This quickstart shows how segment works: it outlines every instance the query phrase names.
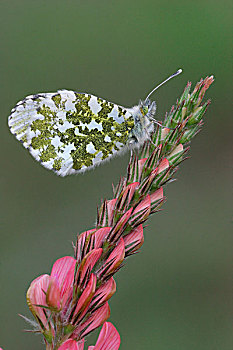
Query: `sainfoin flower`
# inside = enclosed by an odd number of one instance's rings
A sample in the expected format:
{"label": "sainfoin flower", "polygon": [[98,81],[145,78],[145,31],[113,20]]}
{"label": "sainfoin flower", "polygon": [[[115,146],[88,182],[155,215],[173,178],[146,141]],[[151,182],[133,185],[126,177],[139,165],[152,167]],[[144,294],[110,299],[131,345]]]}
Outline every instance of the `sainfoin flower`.
{"label": "sainfoin flower", "polygon": [[[96,345],[88,347],[88,350],[118,350],[120,345],[120,338],[119,334],[114,326],[109,322],[105,322],[103,325],[96,343]],[[59,349],[57,350],[83,350],[84,348],[84,342],[78,342],[74,340],[70,339],[66,341],[59,347]]]}
{"label": "sainfoin flower", "polygon": [[137,153],[132,152],[127,171],[127,175],[121,178],[118,184],[114,189],[114,199],[104,200],[97,212],[97,219],[95,227],[78,235],[74,248],[74,257],[67,256],[57,260],[54,264],[50,275],[46,274],[35,279],[31,284],[27,293],[27,303],[38,324],[38,330],[43,334],[46,348],[50,350],[83,350],[85,337],[91,332],[102,325],[103,326],[96,344],[87,350],[114,350],[120,347],[120,338],[114,326],[106,321],[110,315],[108,301],[116,291],[116,285],[113,276],[123,265],[126,258],[138,252],[144,241],[144,224],[150,215],[159,211],[164,201],[164,186],[172,180],[179,164],[185,159],[185,155],[188,149],[185,145],[199,132],[202,125],[202,119],[209,103],[201,104],[205,91],[213,81],[213,77],[208,77],[196,85],[195,90],[191,93],[189,83],[177,103],[166,116],[163,129],[159,125],[154,132],[151,141],[147,141]]}
{"label": "sainfoin flower", "polygon": [[[61,343],[68,338],[79,340],[96,328],[102,325],[109,316],[110,312],[107,300],[116,292],[115,283],[112,277],[105,283],[98,287],[96,274],[92,273],[88,276],[88,282],[86,279],[87,273],[85,273],[85,278],[81,278],[84,266],[77,267],[77,261],[73,257],[67,256],[56,261],[52,268],[51,275],[43,275],[34,280],[31,284],[27,292],[27,302],[32,313],[38,322],[39,327],[44,337],[46,344],[51,345],[53,349],[57,344]],[[100,251],[96,256],[89,254],[85,261],[84,265],[89,272],[101,256]],[[74,278],[78,278],[82,283],[77,282],[74,285]],[[96,249],[92,251],[96,254]]]}

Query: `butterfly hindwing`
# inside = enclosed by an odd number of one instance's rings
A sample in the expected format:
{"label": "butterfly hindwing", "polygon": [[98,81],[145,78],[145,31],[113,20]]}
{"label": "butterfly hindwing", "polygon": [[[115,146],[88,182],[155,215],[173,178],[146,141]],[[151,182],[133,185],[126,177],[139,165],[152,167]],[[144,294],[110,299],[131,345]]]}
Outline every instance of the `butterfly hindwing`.
{"label": "butterfly hindwing", "polygon": [[57,175],[63,176],[79,172],[96,165],[125,148],[130,131],[134,128],[134,120],[128,109],[122,107],[89,94],[84,94],[66,90],[61,90],[55,93],[43,93],[26,97],[23,101],[19,102],[11,112],[9,119],[9,127],[18,140],[22,142],[25,148],[27,148],[36,160],[41,162],[43,166],[51,170],[55,171]]}

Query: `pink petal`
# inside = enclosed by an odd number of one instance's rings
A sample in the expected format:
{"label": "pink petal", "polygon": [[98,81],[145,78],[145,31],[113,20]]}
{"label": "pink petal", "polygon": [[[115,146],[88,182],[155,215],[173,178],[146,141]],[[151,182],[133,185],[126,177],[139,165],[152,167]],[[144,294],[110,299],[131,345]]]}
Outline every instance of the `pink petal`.
{"label": "pink petal", "polygon": [[173,156],[177,154],[182,151],[183,151],[183,146],[184,145],[180,144],[170,153],[170,156]]}
{"label": "pink petal", "polygon": [[59,310],[61,306],[61,296],[59,287],[57,279],[54,277],[52,277],[51,276],[50,281],[46,295],[46,301],[49,306],[55,309]]}
{"label": "pink petal", "polygon": [[[126,252],[131,251],[129,252],[133,252],[137,250],[141,247],[144,242],[143,230],[143,226],[141,225],[140,225],[137,227],[130,233],[124,237],[124,241],[126,249]],[[128,248],[126,247],[129,246]]]}
{"label": "pink petal", "polygon": [[111,231],[111,227],[103,227],[105,228],[101,228],[97,230],[94,234],[95,240],[95,248],[101,248],[103,244],[103,242],[105,238],[109,233]]}
{"label": "pink petal", "polygon": [[75,269],[76,261],[73,257],[69,256],[65,256],[57,260],[53,265],[51,273],[51,277],[56,277],[57,279],[61,294],[61,297],[65,296],[64,295],[72,286],[74,278],[74,273]]}
{"label": "pink petal", "polygon": [[111,271],[112,272],[121,264],[124,259],[125,254],[125,250],[124,239],[122,238],[120,238],[119,242],[112,252],[111,253],[105,263],[106,264],[112,261],[112,262],[109,268],[106,272],[108,275]]}
{"label": "pink petal", "polygon": [[82,266],[80,266],[81,276],[80,281],[82,284],[83,278],[84,278],[86,273],[88,269],[91,271],[96,263],[98,261],[102,254],[102,248],[97,248],[99,249],[94,249],[90,252],[84,257],[84,265]]}
{"label": "pink petal", "polygon": [[200,93],[199,99],[201,100],[204,96],[205,92],[213,82],[214,81],[214,77],[212,76],[208,77],[206,77],[203,82],[204,85],[201,90]]}
{"label": "pink petal", "polygon": [[117,236],[119,238],[132,213],[133,209],[134,208],[130,208],[118,221],[117,223],[112,230],[111,235],[111,236],[115,236],[115,240]]}
{"label": "pink petal", "polygon": [[111,225],[114,212],[115,206],[117,199],[115,198],[116,199],[108,200],[107,203],[108,218],[108,222],[110,226]]}
{"label": "pink petal", "polygon": [[83,332],[82,337],[84,337],[89,333],[100,326],[101,325],[109,318],[110,314],[110,309],[108,304],[106,301],[106,303],[92,314],[89,318],[81,327],[81,329],[83,329],[88,325],[89,325],[85,331]]}
{"label": "pink petal", "polygon": [[95,346],[92,347],[88,347],[88,350],[117,350],[119,349],[121,340],[120,341],[120,336],[115,327],[109,322],[105,322],[101,330]]}
{"label": "pink petal", "polygon": [[96,284],[96,280],[97,282],[96,276],[93,274],[92,273],[89,281],[86,287],[82,293],[78,301],[76,308],[74,312],[74,318],[86,308],[90,303],[95,292]]}
{"label": "pink petal", "polygon": [[77,260],[79,263],[82,259],[84,253],[83,252],[83,248],[85,245],[87,239],[90,234],[96,231],[95,229],[91,229],[91,230],[86,231],[82,233],[79,236],[78,234],[77,245]]}
{"label": "pink petal", "polygon": [[129,190],[128,200],[129,204],[134,194],[136,189],[139,185],[139,182],[134,182],[127,186]]}
{"label": "pink petal", "polygon": [[137,213],[138,212],[144,210],[142,209],[150,208],[151,204],[151,201],[149,193],[139,204],[134,210],[133,214]]}
{"label": "pink petal", "polygon": [[143,167],[147,159],[148,158],[144,158],[139,160],[138,161],[138,165],[139,173],[138,177],[139,175],[139,179],[141,176]]}
{"label": "pink petal", "polygon": [[59,350],[83,350],[84,348],[84,341],[78,342],[72,339],[69,339],[65,341],[58,349]]}
{"label": "pink petal", "polygon": [[169,128],[163,128],[161,134],[161,138],[163,141],[165,137],[166,137],[170,130]]}
{"label": "pink petal", "polygon": [[117,226],[122,227],[127,223],[131,215],[133,208],[130,208],[120,219],[118,222]]}
{"label": "pink petal", "polygon": [[158,174],[160,173],[169,167],[169,160],[168,162],[167,158],[164,158],[160,163],[158,167]]}
{"label": "pink petal", "polygon": [[50,276],[45,274],[45,275],[40,276],[33,281],[32,282],[28,290],[26,295],[27,301],[29,308],[35,317],[37,316],[41,321],[43,323],[44,327],[48,329],[48,325],[46,317],[43,308],[35,305],[42,305],[47,306],[45,292],[46,294],[49,284],[50,280]]}
{"label": "pink petal", "polygon": [[150,198],[152,203],[163,198],[163,189],[162,187],[160,188],[154,192],[154,193],[150,195]]}
{"label": "pink petal", "polygon": [[139,183],[140,182],[135,182],[128,185],[127,185],[123,191],[118,204],[118,208],[121,210],[125,210],[122,208],[127,207],[128,207],[129,202],[130,203],[133,196],[136,188],[138,187]]}
{"label": "pink petal", "polygon": [[116,284],[112,276],[107,282],[99,287],[95,294],[93,298],[92,303],[100,305],[109,300],[115,292],[116,290]]}

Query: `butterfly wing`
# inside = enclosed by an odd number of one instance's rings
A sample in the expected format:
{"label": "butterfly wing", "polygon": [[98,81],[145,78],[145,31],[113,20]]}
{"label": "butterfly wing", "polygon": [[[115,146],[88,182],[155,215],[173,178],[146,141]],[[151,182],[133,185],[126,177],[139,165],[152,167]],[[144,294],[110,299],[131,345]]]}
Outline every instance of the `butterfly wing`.
{"label": "butterfly wing", "polygon": [[64,176],[80,172],[97,165],[114,154],[124,149],[127,143],[129,133],[134,128],[134,120],[129,110],[117,105],[92,95],[79,93],[73,91],[61,90],[55,93],[43,93],[26,97],[23,101],[19,102],[11,112],[8,123],[11,131],[22,144],[29,150],[33,157],[45,167],[53,171],[58,175]]}

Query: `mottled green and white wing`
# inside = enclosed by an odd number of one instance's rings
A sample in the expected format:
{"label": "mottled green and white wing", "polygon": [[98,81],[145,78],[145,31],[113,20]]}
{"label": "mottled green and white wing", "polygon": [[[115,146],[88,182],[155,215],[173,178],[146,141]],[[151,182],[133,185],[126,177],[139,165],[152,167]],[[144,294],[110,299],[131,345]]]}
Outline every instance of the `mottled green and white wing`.
{"label": "mottled green and white wing", "polygon": [[45,167],[53,171],[58,175],[65,176],[69,174],[73,174],[83,171],[100,163],[109,158],[114,154],[124,149],[127,144],[129,134],[134,126],[134,120],[128,109],[122,107],[89,94],[84,94],[66,90],[62,90],[55,93],[42,93],[26,97],[23,101],[19,102],[11,112],[9,119],[9,126],[11,131],[22,144],[29,150],[33,157]]}

